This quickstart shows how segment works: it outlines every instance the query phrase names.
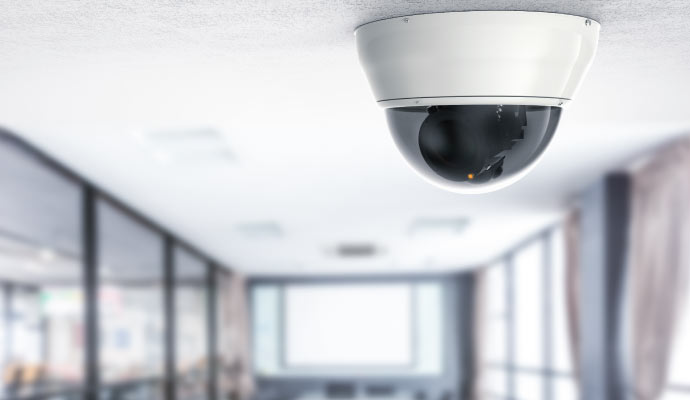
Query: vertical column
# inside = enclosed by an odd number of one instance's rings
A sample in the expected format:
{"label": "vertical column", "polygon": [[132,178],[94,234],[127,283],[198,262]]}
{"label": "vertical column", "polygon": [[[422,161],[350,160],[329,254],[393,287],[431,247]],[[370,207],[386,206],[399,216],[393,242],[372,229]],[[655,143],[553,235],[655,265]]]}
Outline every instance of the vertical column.
{"label": "vertical column", "polygon": [[218,384],[217,376],[218,360],[217,336],[218,332],[218,323],[217,319],[218,315],[217,308],[217,281],[216,277],[219,267],[214,264],[209,264],[208,269],[208,305],[207,309],[208,315],[208,371],[209,375],[208,380],[208,398],[211,400],[216,400],[217,396]]}
{"label": "vertical column", "polygon": [[164,313],[165,335],[165,385],[164,394],[166,400],[175,400],[176,396],[176,353],[176,342],[175,299],[175,286],[174,243],[172,237],[166,236],[164,240],[164,244],[163,248],[164,254]]}
{"label": "vertical column", "polygon": [[626,239],[629,214],[629,177],[624,174],[613,174],[596,183],[584,194],[580,220],[580,326],[581,398],[591,400],[616,400],[624,398],[623,381],[623,371],[619,346],[622,338],[622,319],[623,289],[626,271],[625,265]]}
{"label": "vertical column", "polygon": [[99,352],[98,289],[98,219],[96,207],[96,192],[86,184],[83,188],[82,205],[82,241],[84,301],[84,325],[85,351],[84,374],[86,391],[85,400],[97,400],[99,396],[100,376]]}

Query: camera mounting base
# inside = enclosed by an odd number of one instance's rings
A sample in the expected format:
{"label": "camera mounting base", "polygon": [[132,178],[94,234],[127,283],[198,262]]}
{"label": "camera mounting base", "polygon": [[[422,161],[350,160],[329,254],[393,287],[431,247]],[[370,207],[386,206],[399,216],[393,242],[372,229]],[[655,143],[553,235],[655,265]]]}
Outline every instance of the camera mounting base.
{"label": "camera mounting base", "polygon": [[412,15],[371,22],[358,27],[355,32],[359,57],[379,105],[383,108],[434,105],[495,104],[562,106],[572,99],[592,61],[596,50],[600,26],[596,21],[583,17],[553,13],[512,11],[469,11]]}

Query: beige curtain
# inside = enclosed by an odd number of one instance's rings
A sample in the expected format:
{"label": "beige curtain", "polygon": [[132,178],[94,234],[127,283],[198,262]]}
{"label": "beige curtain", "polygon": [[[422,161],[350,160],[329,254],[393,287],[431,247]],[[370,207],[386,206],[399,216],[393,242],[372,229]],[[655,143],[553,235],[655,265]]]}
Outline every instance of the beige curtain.
{"label": "beige curtain", "polygon": [[250,321],[246,278],[241,275],[234,273],[219,277],[218,286],[220,299],[219,310],[220,337],[219,344],[219,352],[221,356],[219,367],[220,371],[219,384],[223,399],[249,399],[254,392],[254,385],[251,361],[251,354]]}
{"label": "beige curtain", "polygon": [[631,332],[632,368],[631,391],[637,400],[654,400],[660,397],[667,379],[667,372],[673,341],[673,335],[679,309],[685,293],[690,259],[690,140],[685,139],[661,151],[636,171],[632,179],[631,213],[628,260],[630,271],[629,303],[631,307],[629,317]]}

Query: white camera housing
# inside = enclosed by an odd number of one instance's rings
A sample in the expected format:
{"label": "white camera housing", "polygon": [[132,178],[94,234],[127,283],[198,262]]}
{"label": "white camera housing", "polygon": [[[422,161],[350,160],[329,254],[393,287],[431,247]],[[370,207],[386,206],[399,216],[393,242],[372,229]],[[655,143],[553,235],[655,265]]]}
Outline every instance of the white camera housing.
{"label": "white camera housing", "polygon": [[595,55],[600,26],[596,21],[583,17],[551,13],[511,11],[474,11],[413,15],[372,22],[358,27],[355,32],[359,57],[378,104],[385,109],[395,142],[413,169],[432,183],[456,192],[478,193],[496,190],[516,182],[534,167],[554,133],[563,106],[573,98]]}

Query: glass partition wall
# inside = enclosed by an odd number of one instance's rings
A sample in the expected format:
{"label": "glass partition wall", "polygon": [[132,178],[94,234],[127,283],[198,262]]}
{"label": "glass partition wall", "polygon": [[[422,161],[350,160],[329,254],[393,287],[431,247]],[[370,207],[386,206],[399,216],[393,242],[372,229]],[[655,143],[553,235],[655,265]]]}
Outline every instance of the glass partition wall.
{"label": "glass partition wall", "polygon": [[232,274],[165,230],[123,205],[18,138],[0,129],[0,400],[11,399],[91,400],[222,399],[225,392],[217,384],[222,369],[216,366],[224,359],[221,342],[226,336],[227,324],[218,322],[231,297],[223,290],[230,285],[216,283],[216,277],[225,282]]}
{"label": "glass partition wall", "polygon": [[177,328],[175,337],[176,345],[176,391],[178,400],[193,400],[207,397],[208,381],[208,304],[208,298],[209,294],[207,289],[208,275],[208,270],[203,260],[178,245],[175,250],[175,304]]}
{"label": "glass partition wall", "polygon": [[26,153],[17,151],[8,140],[0,136],[0,363],[3,379],[0,383],[0,399],[36,396],[48,396],[53,393],[80,393],[85,384],[81,361],[84,357],[83,330],[84,325],[80,228],[81,191],[77,181],[56,173],[38,158]]}
{"label": "glass partition wall", "polygon": [[232,330],[234,326],[233,319],[234,318],[232,306],[239,306],[231,299],[232,291],[231,287],[232,281],[232,276],[228,271],[217,269],[212,271],[214,274],[213,279],[215,283],[215,293],[212,292],[213,306],[216,317],[214,321],[216,329],[212,330],[215,334],[216,352],[212,353],[215,362],[216,390],[216,399],[221,400],[228,400],[232,398],[232,391],[235,384],[234,378],[235,376],[234,350],[236,345],[233,340]]}
{"label": "glass partition wall", "polygon": [[106,201],[99,199],[97,205],[98,235],[99,241],[98,282],[100,373],[102,388],[100,398],[105,399],[117,398],[119,393],[126,393],[126,398],[145,399],[158,399],[162,398],[164,365],[163,252],[163,236],[130,217]]}

